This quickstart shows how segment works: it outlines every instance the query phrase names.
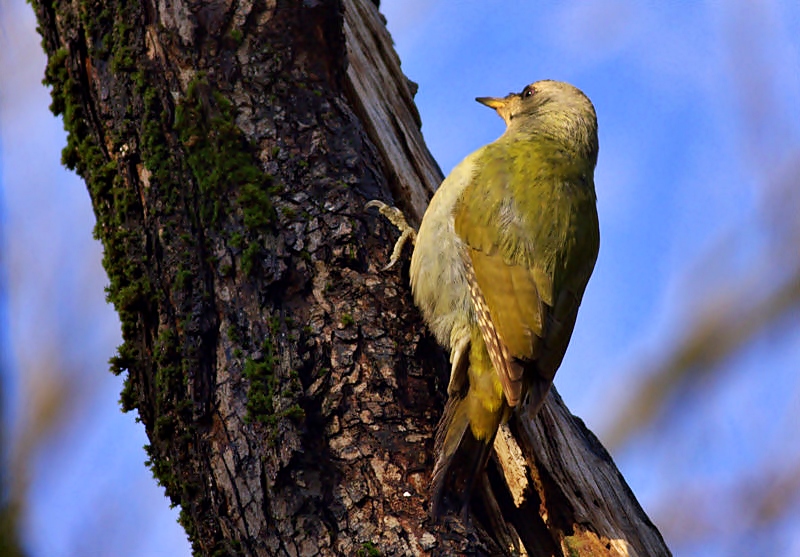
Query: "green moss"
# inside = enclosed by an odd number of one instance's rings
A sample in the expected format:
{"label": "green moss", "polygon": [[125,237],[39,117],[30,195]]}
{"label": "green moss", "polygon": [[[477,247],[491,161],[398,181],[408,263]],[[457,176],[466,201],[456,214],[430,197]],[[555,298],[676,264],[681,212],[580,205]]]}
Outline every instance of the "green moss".
{"label": "green moss", "polygon": [[158,438],[162,440],[169,440],[176,434],[176,421],[173,415],[167,414],[165,415],[157,416],[154,430]]}
{"label": "green moss", "polygon": [[262,249],[260,245],[256,242],[251,242],[244,250],[242,254],[242,269],[245,274],[249,276],[253,275],[260,262],[260,257]]}
{"label": "green moss", "polygon": [[292,419],[296,421],[303,421],[306,415],[304,410],[299,404],[294,404],[283,411],[283,415]]}
{"label": "green moss", "polygon": [[113,49],[113,54],[111,62],[111,69],[113,73],[122,72],[126,72],[135,69],[135,52],[131,46],[130,35],[134,28],[131,22],[121,19],[114,24],[111,38],[112,42],[117,47]]}
{"label": "green moss", "polygon": [[371,542],[364,542],[358,550],[357,549],[356,556],[359,557],[380,557],[384,554]]}
{"label": "green moss", "polygon": [[230,246],[236,248],[241,248],[244,244],[244,237],[240,232],[235,232],[230,236],[229,241]]}
{"label": "green moss", "polygon": [[[155,454],[155,449],[148,443],[144,448],[148,458],[144,463],[151,469],[154,478],[161,487],[169,488],[170,486],[178,483],[176,478],[173,473],[171,465],[163,460],[156,457]],[[172,506],[175,506],[174,501]]]}
{"label": "green moss", "polygon": [[191,270],[187,269],[182,266],[180,266],[175,278],[173,286],[173,290],[182,291],[186,289],[190,282],[193,274]]}
{"label": "green moss", "polygon": [[355,320],[352,314],[348,313],[346,313],[341,316],[341,324],[344,326],[350,326],[355,324]]}
{"label": "green moss", "polygon": [[68,76],[67,65],[68,52],[66,48],[60,48],[50,56],[45,72],[44,84],[52,86],[50,110],[56,115],[64,114],[66,109],[67,99],[66,94],[70,91],[65,91],[69,78]]}
{"label": "green moss", "polygon": [[138,395],[137,395],[133,384],[128,375],[124,381],[122,389],[120,394],[119,403],[123,412],[128,412],[136,408],[138,403]]}
{"label": "green moss", "polygon": [[274,424],[274,418],[273,394],[276,384],[276,379],[274,375],[274,368],[276,361],[273,352],[273,346],[270,339],[265,339],[262,345],[262,354],[258,360],[250,358],[246,360],[244,367],[243,374],[249,383],[246,420],[251,421],[256,421],[266,424]]}
{"label": "green moss", "polygon": [[198,538],[198,532],[194,521],[189,513],[183,508],[179,512],[178,522],[185,530],[190,541],[191,539],[193,554],[196,555],[200,555],[203,553],[203,549],[196,541]]}
{"label": "green moss", "polygon": [[249,230],[265,230],[274,222],[275,214],[268,191],[262,186],[251,183],[247,183],[242,188],[239,200],[243,208],[245,227]]}
{"label": "green moss", "polygon": [[[117,348],[117,354],[109,359],[110,369],[115,375],[119,375],[130,370],[141,359],[138,350],[130,343],[124,343]],[[119,401],[121,408],[124,412],[128,412],[136,408],[138,403],[138,397],[133,383],[128,374],[125,378]]]}
{"label": "green moss", "polygon": [[271,193],[272,178],[261,170],[251,148],[234,121],[235,114],[231,103],[219,93],[213,90],[201,75],[191,82],[184,97],[176,108],[174,126],[187,153],[187,161],[205,201],[201,211],[203,225],[216,227],[220,224],[223,208],[221,201],[233,192],[238,192],[238,201],[244,211],[246,229],[266,229],[273,223],[275,216],[270,197]]}
{"label": "green moss", "polygon": [[243,40],[244,36],[242,31],[237,28],[232,28],[228,34],[237,46],[241,44]]}
{"label": "green moss", "polygon": [[129,344],[123,344],[118,347],[116,355],[112,357],[109,361],[111,371],[116,375],[120,375],[122,373],[127,371],[140,359],[139,351]]}
{"label": "green moss", "polygon": [[296,396],[302,389],[297,372],[290,373],[288,386],[278,394],[279,381],[275,374],[275,368],[277,362],[272,338],[278,335],[280,327],[280,317],[273,317],[270,322],[270,337],[264,339],[261,345],[261,352],[258,358],[248,358],[244,365],[243,375],[249,382],[246,420],[250,422],[258,422],[267,427],[272,436],[276,433],[271,429],[283,418],[288,418],[300,422],[305,419],[305,410],[296,403],[276,412],[275,401],[277,396],[288,398]]}
{"label": "green moss", "polygon": [[[160,332],[153,348],[153,357],[156,364],[154,381],[161,400],[156,402],[160,407],[160,414],[167,414],[171,408],[178,413],[181,409],[187,409],[186,404],[192,404],[187,400],[175,400],[176,394],[185,392],[187,377],[186,368],[189,364],[187,360],[182,354],[178,334],[173,328],[164,328]],[[157,421],[154,430],[158,436],[159,423]]]}

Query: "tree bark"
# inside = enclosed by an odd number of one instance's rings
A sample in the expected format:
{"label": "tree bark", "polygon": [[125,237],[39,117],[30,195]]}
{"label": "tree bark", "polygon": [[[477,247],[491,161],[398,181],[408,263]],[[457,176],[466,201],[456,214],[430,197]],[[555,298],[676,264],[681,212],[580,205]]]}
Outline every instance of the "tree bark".
{"label": "tree bark", "polygon": [[58,2],[34,1],[48,61],[46,80],[52,86],[53,106],[69,133],[62,160],[86,180],[97,219],[96,236],[103,242],[110,297],[121,317],[124,343],[112,361],[112,371],[128,373],[121,399],[124,410],[137,409],[149,438],[150,467],[172,501],[181,506],[181,519],[196,553],[258,555],[414,555],[418,554],[665,555],[670,554],[600,444],[553,394],[536,420],[522,413],[502,431],[470,522],[464,526],[455,516],[433,525],[427,514],[433,432],[445,400],[448,360],[425,330],[409,296],[406,271],[381,273],[396,233],[363,205],[375,197],[398,205],[417,223],[441,175],[421,140],[411,85],[403,75],[377,7],[367,0],[188,2],[180,0]]}

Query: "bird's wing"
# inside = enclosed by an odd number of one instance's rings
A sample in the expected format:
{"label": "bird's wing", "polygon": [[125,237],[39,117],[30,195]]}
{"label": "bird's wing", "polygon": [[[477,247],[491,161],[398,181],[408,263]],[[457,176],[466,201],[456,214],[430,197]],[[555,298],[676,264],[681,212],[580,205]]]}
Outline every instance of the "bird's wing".
{"label": "bird's wing", "polygon": [[[583,290],[596,258],[597,233],[585,235],[580,229],[591,228],[592,223],[581,223],[576,234],[575,212],[583,210],[582,199],[571,199],[557,181],[563,179],[541,155],[530,151],[511,152],[499,149],[485,157],[486,163],[478,168],[454,210],[455,230],[465,245],[463,256],[468,272],[472,274],[471,293],[480,327],[509,406],[515,407],[524,392],[525,371],[533,367],[543,380],[550,381],[562,359],[573,328]],[[596,224],[592,192],[591,209]],[[582,257],[587,258],[587,265],[580,262]]]}

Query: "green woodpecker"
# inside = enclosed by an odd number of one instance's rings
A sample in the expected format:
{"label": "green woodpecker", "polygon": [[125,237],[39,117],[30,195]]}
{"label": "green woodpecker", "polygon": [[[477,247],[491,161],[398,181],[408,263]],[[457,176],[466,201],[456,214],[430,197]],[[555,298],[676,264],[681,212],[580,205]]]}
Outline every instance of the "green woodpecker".
{"label": "green woodpecker", "polygon": [[526,86],[522,92],[501,98],[477,98],[479,102],[496,110],[508,127],[501,137],[466,157],[443,182],[430,202],[418,232],[409,270],[414,299],[438,342],[450,351],[451,371],[446,408],[437,433],[437,455],[432,484],[433,516],[439,516],[444,495],[450,490],[466,509],[471,490],[485,466],[498,427],[522,401],[539,410],[567,348],[585,288],[593,270],[599,247],[599,232],[593,176],[598,154],[597,121],[592,103],[580,90],[566,83],[546,80]]}
{"label": "green woodpecker", "polygon": [[400,211],[373,200],[366,207],[376,207],[403,232],[393,251],[388,268],[399,260],[405,240],[416,238],[410,269],[412,292],[423,317],[440,344],[450,350],[451,370],[447,403],[437,431],[436,446],[437,459],[432,480],[432,514],[438,517],[448,487],[466,511],[472,487],[484,468],[499,425],[524,401],[535,413],[541,407],[569,343],[582,297],[595,263],[599,247],[599,232],[593,177],[598,151],[596,113],[590,101],[581,91],[566,83],[544,80],[525,87],[521,93],[499,98],[475,99],[496,110],[508,125],[504,135],[468,156],[444,180],[430,202],[418,232],[409,227]]}

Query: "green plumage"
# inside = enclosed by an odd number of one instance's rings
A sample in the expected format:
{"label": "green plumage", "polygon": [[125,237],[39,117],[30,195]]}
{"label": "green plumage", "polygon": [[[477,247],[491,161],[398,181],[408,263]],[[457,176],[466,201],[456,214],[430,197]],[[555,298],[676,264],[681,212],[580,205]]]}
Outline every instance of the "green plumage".
{"label": "green plumage", "polygon": [[583,93],[568,84],[542,80],[502,99],[478,99],[497,110],[509,126],[500,138],[466,158],[441,185],[424,216],[412,258],[411,277],[415,300],[439,341],[451,350],[452,372],[448,402],[437,437],[437,459],[433,482],[434,515],[438,514],[447,486],[466,506],[470,490],[484,466],[498,426],[521,401],[540,407],[566,351],[583,293],[597,258],[599,235],[593,178],[598,149],[596,119],[593,107]]}
{"label": "green plumage", "polygon": [[[519,132],[502,138],[484,148],[481,159],[487,163],[479,166],[455,207],[455,232],[467,246],[477,281],[489,307],[492,320],[512,357],[527,360],[546,357],[551,364],[538,370],[551,380],[567,345],[559,337],[572,332],[562,327],[554,328],[551,324],[574,321],[582,294],[594,266],[599,246],[599,236],[592,175],[595,163],[559,147],[558,141],[532,133]],[[564,299],[555,313],[556,301],[559,297],[573,299],[575,304]],[[561,348],[560,354],[549,354],[554,347]]]}

